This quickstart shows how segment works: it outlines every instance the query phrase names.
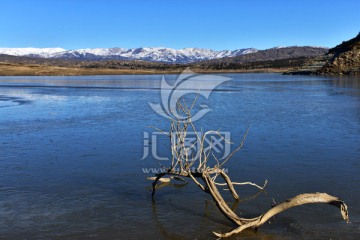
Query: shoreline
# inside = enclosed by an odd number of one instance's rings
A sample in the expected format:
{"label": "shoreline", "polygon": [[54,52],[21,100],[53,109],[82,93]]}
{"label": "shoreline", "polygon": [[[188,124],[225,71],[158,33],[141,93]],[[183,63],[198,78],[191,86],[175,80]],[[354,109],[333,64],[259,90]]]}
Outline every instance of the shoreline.
{"label": "shoreline", "polygon": [[[184,69],[170,70],[138,69],[120,69],[98,68],[73,68],[53,66],[47,66],[34,64],[28,65],[4,62],[0,62],[0,76],[77,76],[100,75],[141,75],[164,74],[180,74]],[[191,70],[197,73],[201,73],[205,74],[210,73],[284,73],[293,70],[288,68],[263,68],[247,70],[242,69],[236,70],[237,69],[221,70],[209,70],[193,68],[190,67]]]}

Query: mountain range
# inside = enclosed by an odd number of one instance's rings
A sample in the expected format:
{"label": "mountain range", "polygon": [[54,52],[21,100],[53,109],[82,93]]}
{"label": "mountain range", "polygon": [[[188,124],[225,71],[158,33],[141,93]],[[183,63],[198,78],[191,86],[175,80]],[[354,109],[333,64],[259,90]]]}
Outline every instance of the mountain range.
{"label": "mountain range", "polygon": [[257,50],[252,48],[229,51],[215,51],[207,49],[183,49],[179,50],[159,48],[152,48],[122,49],[118,48],[106,49],[95,49],[67,50],[60,48],[0,48],[0,75],[79,75],[139,73],[157,73],[161,72],[174,73],[180,72],[187,67],[199,71],[204,71],[208,72],[215,71],[285,71],[294,70],[304,65],[312,59],[320,57],[328,52],[328,48],[316,47],[304,47],[295,46],[291,47],[277,47],[264,50]]}
{"label": "mountain range", "polygon": [[261,50],[250,48],[217,51],[209,49],[193,48],[176,49],[156,47],[127,49],[121,48],[103,48],[68,50],[61,48],[0,48],[0,75],[86,75],[152,73],[179,73],[188,66],[199,72],[282,72],[288,74],[360,74],[360,32],[355,38],[345,41],[332,49],[321,47],[303,46],[277,47]]}
{"label": "mountain range", "polygon": [[162,62],[171,63],[186,63],[217,59],[228,57],[233,57],[247,54],[257,52],[258,50],[254,48],[246,48],[234,50],[225,50],[217,51],[209,49],[195,48],[185,48],[177,50],[176,49],[160,47],[145,47],[143,48],[133,48],[129,49],[121,48],[96,48],[88,49],[68,50],[61,48],[0,48],[0,54],[15,56],[21,56],[37,58],[58,58],[65,59],[88,60],[137,60]]}

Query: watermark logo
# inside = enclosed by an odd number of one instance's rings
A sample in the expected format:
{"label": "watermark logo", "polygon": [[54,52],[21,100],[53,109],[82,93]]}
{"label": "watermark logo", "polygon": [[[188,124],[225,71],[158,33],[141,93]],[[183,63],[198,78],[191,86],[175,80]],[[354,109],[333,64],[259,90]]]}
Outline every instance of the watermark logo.
{"label": "watermark logo", "polygon": [[[188,68],[180,74],[176,81],[173,85],[168,84],[168,83],[163,75],[160,88],[161,96],[161,104],[157,103],[149,103],[150,106],[155,112],[164,117],[172,119],[176,119],[178,121],[186,120],[186,118],[177,107],[179,102],[185,95],[190,94],[196,94],[201,95],[207,99],[208,99],[211,92],[219,85],[227,81],[231,80],[231,78],[226,77],[218,75],[201,74],[197,74],[193,72]],[[194,114],[192,114],[191,120],[194,122],[202,117],[211,110],[208,105],[200,105],[201,109]]]}
{"label": "watermark logo", "polygon": [[[200,159],[201,147],[203,147],[203,153],[207,154],[211,154],[216,157],[219,161],[226,159],[230,154],[231,148],[231,138],[230,132],[223,132],[208,132],[206,135],[204,134],[192,132],[187,132],[185,137],[181,145],[177,145],[176,138],[177,133],[173,134],[171,139],[173,156],[177,159],[178,158],[184,158],[185,154],[188,156],[187,161],[194,161]],[[171,134],[167,132],[144,132],[144,150],[142,160],[150,157],[159,161],[167,161],[171,159],[167,156],[162,156],[160,152],[160,146],[164,145],[168,139],[162,136]],[[201,142],[197,139],[204,139]],[[182,152],[186,149],[187,152]]]}

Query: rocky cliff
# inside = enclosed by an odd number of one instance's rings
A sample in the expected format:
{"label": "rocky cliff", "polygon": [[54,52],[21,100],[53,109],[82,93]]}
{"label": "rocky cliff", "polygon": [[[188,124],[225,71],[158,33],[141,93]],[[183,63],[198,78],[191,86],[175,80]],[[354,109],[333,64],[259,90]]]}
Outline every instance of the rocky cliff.
{"label": "rocky cliff", "polygon": [[344,42],[329,50],[326,56],[328,60],[326,64],[318,71],[321,74],[360,74],[360,33],[354,38]]}

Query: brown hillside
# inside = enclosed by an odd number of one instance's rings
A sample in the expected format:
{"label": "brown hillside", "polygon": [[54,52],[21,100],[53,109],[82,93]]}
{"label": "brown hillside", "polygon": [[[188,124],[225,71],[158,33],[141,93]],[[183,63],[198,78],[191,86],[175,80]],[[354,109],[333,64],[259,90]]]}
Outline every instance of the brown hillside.
{"label": "brown hillside", "polygon": [[320,74],[360,74],[360,33],[354,38],[344,42],[329,50],[328,56],[329,60],[319,71]]}

